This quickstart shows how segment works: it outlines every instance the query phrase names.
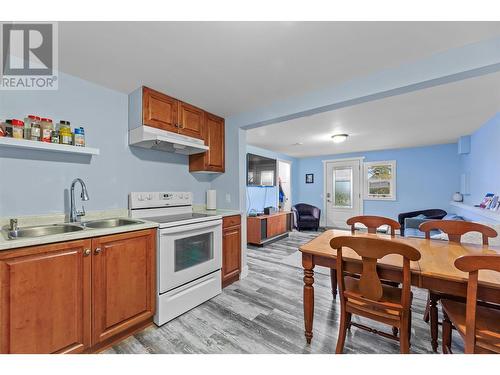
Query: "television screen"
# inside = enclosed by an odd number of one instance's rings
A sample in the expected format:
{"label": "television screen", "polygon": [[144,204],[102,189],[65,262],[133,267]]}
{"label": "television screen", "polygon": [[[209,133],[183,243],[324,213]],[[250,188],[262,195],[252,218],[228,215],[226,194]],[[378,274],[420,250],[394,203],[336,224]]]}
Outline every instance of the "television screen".
{"label": "television screen", "polygon": [[276,186],[276,160],[248,153],[247,156],[247,186]]}

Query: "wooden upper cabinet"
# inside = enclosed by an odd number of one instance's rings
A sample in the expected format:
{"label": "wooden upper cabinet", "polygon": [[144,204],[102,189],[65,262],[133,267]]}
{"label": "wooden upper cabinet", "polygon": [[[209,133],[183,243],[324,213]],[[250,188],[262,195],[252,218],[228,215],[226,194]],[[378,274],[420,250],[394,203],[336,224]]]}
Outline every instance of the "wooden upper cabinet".
{"label": "wooden upper cabinet", "polygon": [[80,240],[40,246],[0,253],[0,353],[77,353],[85,351],[91,344],[91,326],[90,289],[91,269],[91,240]]}
{"label": "wooden upper cabinet", "polygon": [[216,172],[225,173],[225,126],[223,118],[207,113],[206,113],[205,136],[205,143],[209,148],[208,152],[192,155],[190,155],[190,172],[199,172],[203,171],[210,172]]}
{"label": "wooden upper cabinet", "polygon": [[175,99],[164,94],[146,87],[143,87],[142,105],[143,123],[145,125],[168,131],[177,132],[178,128],[178,112],[179,102]]}
{"label": "wooden upper cabinet", "polygon": [[92,262],[93,338],[93,343],[98,344],[154,316],[156,283],[155,272],[155,230],[145,230],[95,238],[92,242],[93,251]]}
{"label": "wooden upper cabinet", "polygon": [[179,102],[179,117],[178,121],[179,127],[179,133],[187,136],[196,137],[194,138],[204,139],[205,131],[205,112],[202,110],[189,104],[183,102]]}

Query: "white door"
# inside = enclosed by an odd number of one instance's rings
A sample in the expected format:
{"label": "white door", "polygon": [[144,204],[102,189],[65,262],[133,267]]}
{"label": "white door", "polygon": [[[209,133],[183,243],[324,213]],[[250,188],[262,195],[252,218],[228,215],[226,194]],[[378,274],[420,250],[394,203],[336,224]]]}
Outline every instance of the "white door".
{"label": "white door", "polygon": [[351,217],[362,214],[361,187],[360,181],[361,175],[361,160],[356,159],[351,160],[331,161],[325,162],[326,181],[325,190],[325,199],[326,227],[347,228],[346,220]]}
{"label": "white door", "polygon": [[[281,183],[281,187],[283,191],[284,195],[283,210],[286,211],[290,211],[291,209],[291,163],[286,161],[278,160],[278,182]],[[278,188],[278,203],[280,202],[279,199],[279,185]]]}

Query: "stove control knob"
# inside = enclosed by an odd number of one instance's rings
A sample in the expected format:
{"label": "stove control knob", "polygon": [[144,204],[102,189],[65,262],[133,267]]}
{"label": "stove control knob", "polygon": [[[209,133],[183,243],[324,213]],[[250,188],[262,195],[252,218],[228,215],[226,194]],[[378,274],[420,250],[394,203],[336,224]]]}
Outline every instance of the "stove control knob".
{"label": "stove control knob", "polygon": [[142,195],[140,195],[136,198],[140,201],[143,201],[144,199]]}

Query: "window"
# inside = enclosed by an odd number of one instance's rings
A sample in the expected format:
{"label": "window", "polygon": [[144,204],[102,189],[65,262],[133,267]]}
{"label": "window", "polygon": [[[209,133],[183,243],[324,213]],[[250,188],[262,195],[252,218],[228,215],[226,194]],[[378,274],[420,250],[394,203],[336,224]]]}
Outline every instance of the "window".
{"label": "window", "polygon": [[364,163],[364,199],[369,200],[396,200],[396,161],[381,161],[379,162],[372,162]]}
{"label": "window", "polygon": [[334,206],[340,208],[352,208],[352,167],[343,167],[341,168],[334,168],[333,173],[333,188]]}

